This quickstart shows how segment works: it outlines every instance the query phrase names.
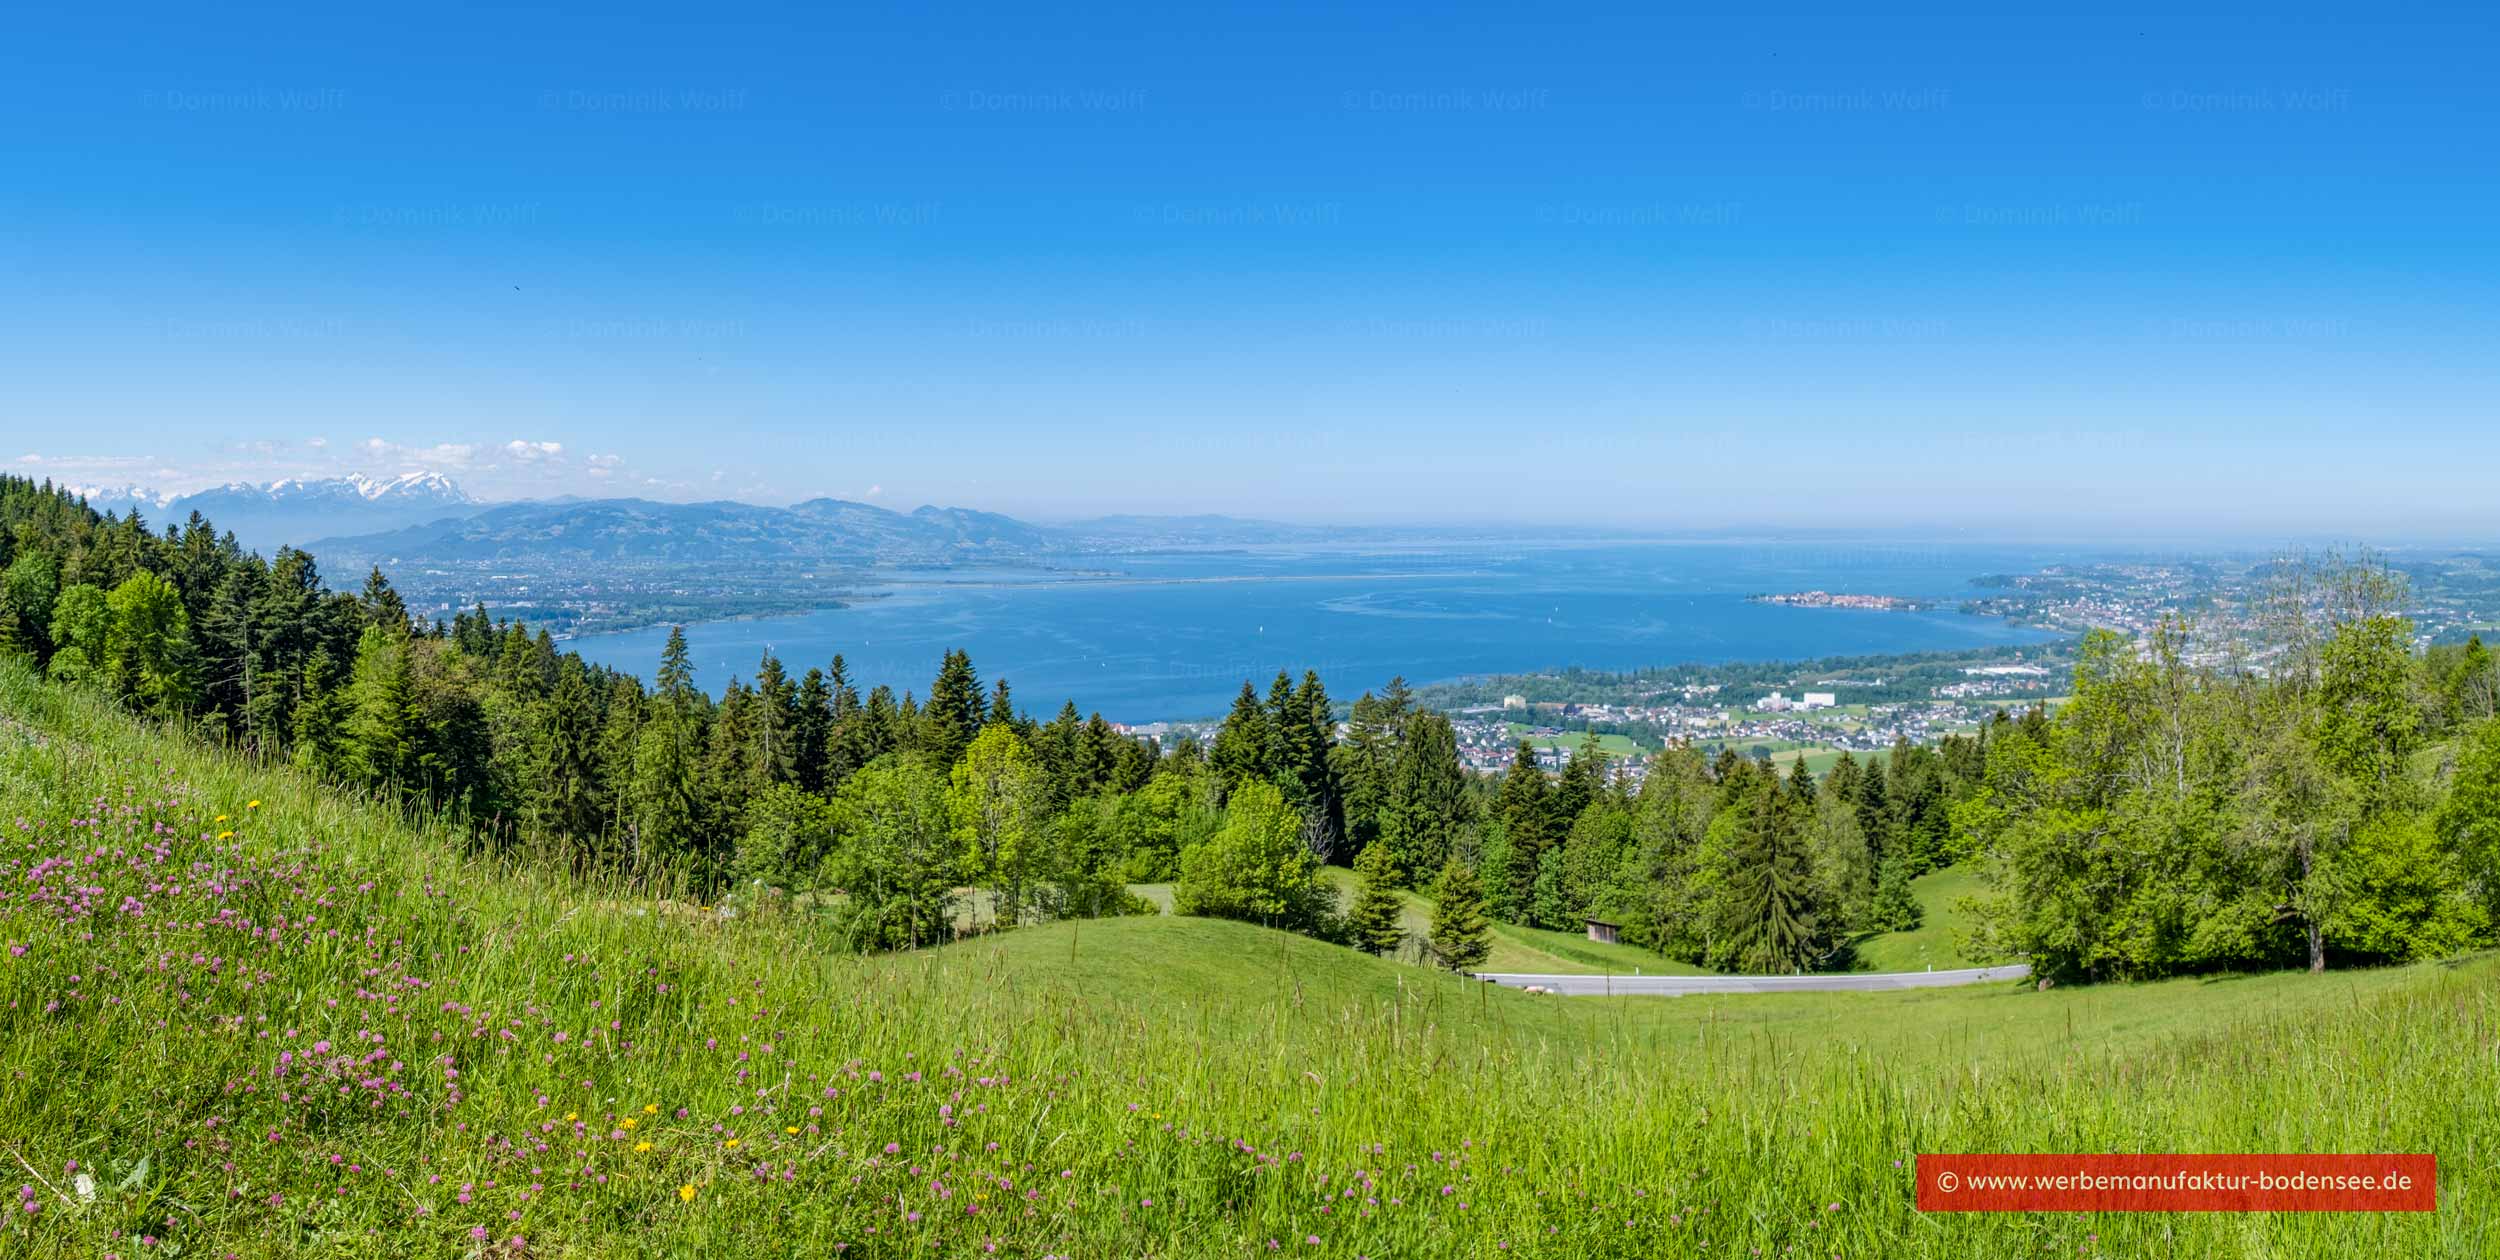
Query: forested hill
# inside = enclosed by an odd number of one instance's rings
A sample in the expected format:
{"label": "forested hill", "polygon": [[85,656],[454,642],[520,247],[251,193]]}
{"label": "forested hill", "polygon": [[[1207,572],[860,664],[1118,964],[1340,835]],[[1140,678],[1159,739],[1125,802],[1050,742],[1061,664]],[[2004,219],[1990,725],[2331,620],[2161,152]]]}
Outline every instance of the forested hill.
{"label": "forested hill", "polygon": [[[1657,755],[1637,787],[1592,743],[1550,778],[1524,741],[1508,773],[1489,779],[1462,770],[1451,723],[1398,684],[1339,706],[1314,671],[1243,689],[1209,746],[1161,750],[1065,703],[1043,721],[960,651],[946,652],[925,695],[856,689],[841,657],[795,672],[769,653],[714,699],[696,684],[681,635],[671,634],[653,686],[559,650],[548,635],[476,610],[442,621],[415,618],[377,569],[353,595],[327,587],[311,553],[285,548],[266,560],[201,521],[158,534],[31,481],[0,477],[0,649],[75,687],[346,789],[462,821],[482,847],[695,887],[781,888],[841,921],[862,946],[912,945],[959,933],[1142,909],[1129,885],[1167,883],[1181,913],[1249,919],[1380,952],[1401,947],[1397,887],[1430,890],[1430,956],[1464,970],[1483,960],[1488,918],[1552,930],[1604,917],[1632,944],[1683,962],[1767,974],[1845,966],[1860,935],[1917,923],[1909,881],[1950,866],[1981,877],[1971,948],[2061,980],[2420,960],[2500,943],[2500,676],[2479,640],[2415,651],[2397,576],[2369,566],[2295,575],[2262,670],[2170,624],[2139,642],[2100,632],[2081,645],[2069,701],[1863,763],[1844,756],[1825,777],[1680,745]],[[1321,865],[1352,862],[1363,892],[1343,909]],[[995,521],[951,517],[937,527],[976,537],[1010,532]]]}
{"label": "forested hill", "polygon": [[1024,561],[1167,546],[1230,546],[1310,539],[1338,532],[1225,517],[1118,517],[1046,526],[974,509],[926,506],[907,512],[833,498],[818,498],[781,508],[736,502],[670,503],[630,498],[498,505],[459,519],[440,519],[385,532],[325,538],[310,547],[339,565],[383,565],[508,563],[531,564],[577,560],[632,564],[708,563],[760,567]]}

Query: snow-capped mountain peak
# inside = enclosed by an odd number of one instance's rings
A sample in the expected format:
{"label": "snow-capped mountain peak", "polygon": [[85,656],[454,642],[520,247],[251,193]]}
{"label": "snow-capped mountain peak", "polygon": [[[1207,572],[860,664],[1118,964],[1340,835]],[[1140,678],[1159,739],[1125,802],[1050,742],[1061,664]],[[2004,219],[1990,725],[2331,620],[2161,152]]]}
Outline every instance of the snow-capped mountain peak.
{"label": "snow-capped mountain peak", "polygon": [[389,479],[371,478],[356,473],[345,479],[367,500],[378,500],[390,497],[436,500],[457,503],[467,503],[473,500],[449,478],[441,473],[419,470],[404,473]]}
{"label": "snow-capped mountain peak", "polygon": [[375,532],[478,511],[484,506],[442,473],[419,470],[383,477],[360,474],[320,478],[286,478],[264,483],[235,482],[182,495],[163,494],[138,487],[68,487],[97,511],[126,515],[135,512],[155,525],[182,521],[196,511],[218,528],[232,530],[250,546],[300,542],[320,537]]}
{"label": "snow-capped mountain peak", "polygon": [[177,497],[132,484],[121,486],[68,485],[61,488],[94,504],[139,504],[161,509],[169,504]]}

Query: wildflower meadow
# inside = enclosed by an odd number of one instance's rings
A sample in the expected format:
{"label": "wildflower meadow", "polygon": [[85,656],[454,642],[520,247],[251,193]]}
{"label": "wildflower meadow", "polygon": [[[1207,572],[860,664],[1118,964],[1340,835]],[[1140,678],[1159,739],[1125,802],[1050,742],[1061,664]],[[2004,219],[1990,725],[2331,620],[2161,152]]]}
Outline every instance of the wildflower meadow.
{"label": "wildflower meadow", "polygon": [[[256,767],[0,665],[0,1142],[11,1183],[0,1256],[456,1256],[1699,1257],[2500,1255],[2500,962],[2489,955],[2396,969],[2078,987],[1668,999],[1553,999],[1520,994],[1241,923],[1165,916],[1057,923],[929,950],[861,957],[804,914],[762,903],[707,904],[654,888],[580,881],[538,858],[481,854],[467,829],[325,790],[293,772]],[[2037,1151],[2430,1151],[2440,1158],[2439,1211],[2405,1215],[1919,1215],[1909,1168],[1919,1151]]]}

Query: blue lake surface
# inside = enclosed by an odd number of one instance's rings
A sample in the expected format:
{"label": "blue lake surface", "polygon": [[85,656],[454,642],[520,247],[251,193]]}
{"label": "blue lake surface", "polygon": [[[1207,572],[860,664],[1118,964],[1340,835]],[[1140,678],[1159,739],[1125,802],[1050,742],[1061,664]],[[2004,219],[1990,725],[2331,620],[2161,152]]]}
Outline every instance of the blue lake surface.
{"label": "blue lake surface", "polygon": [[[1400,674],[1417,684],[1475,674],[1532,672],[1571,666],[1615,670],[1686,663],[1911,652],[2042,641],[2054,637],[1951,611],[1975,576],[2097,557],[2074,551],[1977,545],[1650,542],[1457,544],[1422,547],[1288,547],[1155,553],[1088,559],[1085,571],[951,570],[897,578],[846,607],[790,616],[694,624],[685,628],[700,684],[716,692],[731,676],[750,678],[768,646],[796,675],[841,653],[862,692],[879,683],[924,695],[944,650],[966,648],[985,683],[1005,676],[1022,707],[1045,716],[1066,700],[1120,722],[1219,717],[1246,678],[1263,690],[1278,669],[1318,669],[1332,694],[1347,700]],[[1749,601],[1747,595],[1813,589],[1938,599],[1941,610],[1911,613],[1792,607]],[[665,626],[579,638],[568,644],[591,660],[651,677],[668,631]]]}

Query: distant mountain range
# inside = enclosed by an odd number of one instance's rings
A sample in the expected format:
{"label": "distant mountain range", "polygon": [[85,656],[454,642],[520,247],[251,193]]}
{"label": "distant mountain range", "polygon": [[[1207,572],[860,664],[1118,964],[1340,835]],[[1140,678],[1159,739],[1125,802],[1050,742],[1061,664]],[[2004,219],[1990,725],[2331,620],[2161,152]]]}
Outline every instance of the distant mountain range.
{"label": "distant mountain range", "polygon": [[196,511],[220,530],[232,531],[246,547],[265,550],[281,545],[300,545],[315,538],[385,531],[480,511],[487,507],[440,473],[414,472],[389,479],[358,475],[319,479],[293,478],[262,484],[236,482],[180,496],[164,495],[138,487],[69,487],[97,510],[125,515],[135,511],[155,529],[184,522]]}
{"label": "distant mountain range", "polygon": [[1346,531],[1208,515],[1166,517],[1123,515],[1047,526],[967,508],[924,506],[908,512],[828,497],[776,508],[731,501],[670,503],[628,498],[481,502],[439,473],[412,473],[386,480],[360,476],[231,484],[172,497],[136,487],[70,487],[99,511],[140,514],[154,529],[182,523],[195,511],[254,550],[307,545],[330,567],[508,564],[535,567],[571,561],[634,565],[730,564],[771,567],[923,565],[978,561],[1011,562],[1172,546],[1236,546],[1342,537]]}
{"label": "distant mountain range", "polygon": [[465,515],[368,535],[320,539],[312,548],[326,563],[394,568],[496,564],[538,567],[569,561],[638,565],[735,564],[753,567],[846,567],[1028,561],[1169,545],[1237,545],[1311,535],[1301,527],[1210,517],[1172,518],[1125,517],[1045,526],[1007,516],[962,508],[925,506],[907,513],[851,501],[820,498],[781,508],[725,501],[684,504],[628,499],[496,504]]}

